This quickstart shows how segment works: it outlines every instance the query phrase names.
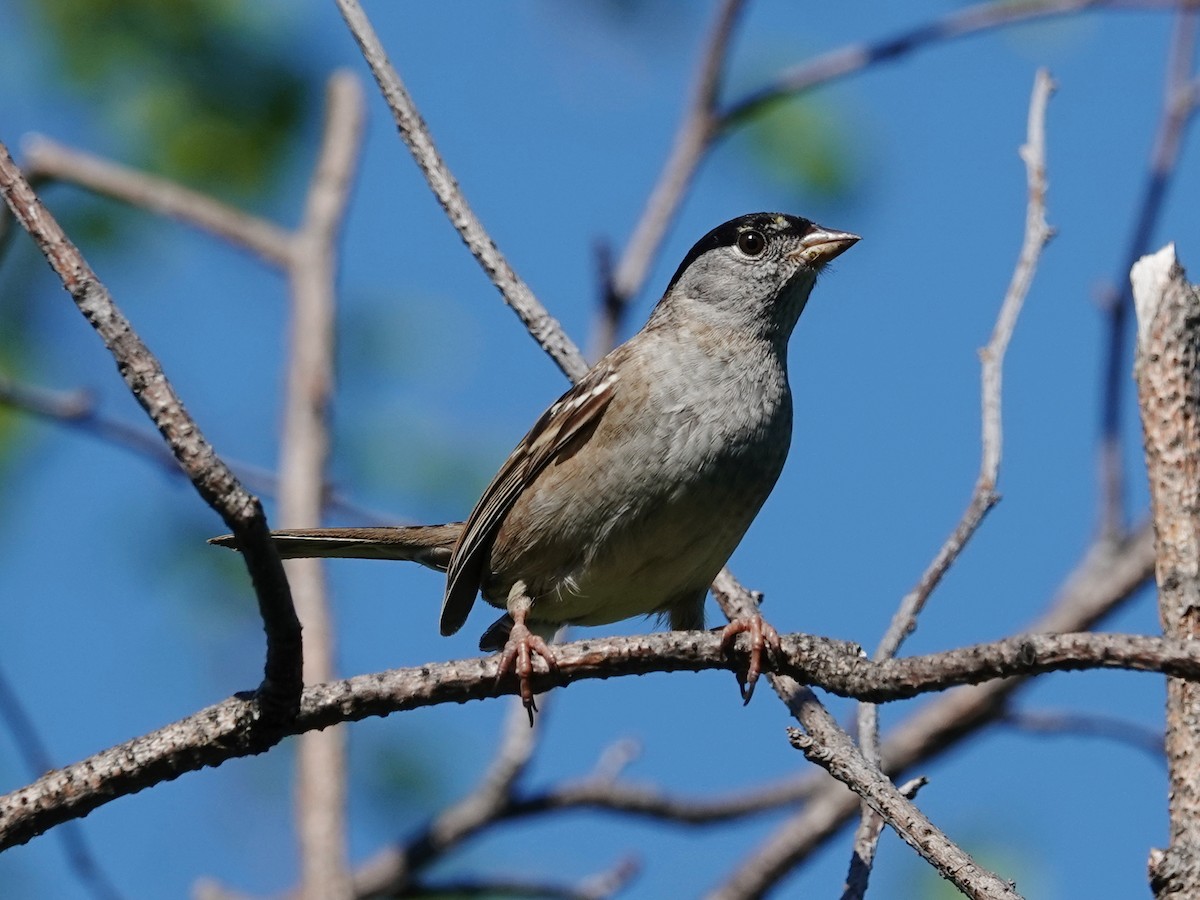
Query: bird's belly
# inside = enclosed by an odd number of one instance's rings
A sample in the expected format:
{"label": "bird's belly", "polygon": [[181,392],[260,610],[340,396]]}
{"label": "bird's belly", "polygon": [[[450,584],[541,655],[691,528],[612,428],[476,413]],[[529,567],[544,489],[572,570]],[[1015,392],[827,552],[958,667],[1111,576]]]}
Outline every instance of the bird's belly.
{"label": "bird's belly", "polygon": [[[701,477],[672,485],[659,481],[660,489],[640,498],[640,503],[597,510],[562,510],[562,528],[546,530],[553,537],[528,550],[528,562],[504,567],[510,572],[523,572],[531,602],[530,620],[587,625],[606,624],[637,616],[663,612],[677,604],[692,602],[704,593],[737,546],[773,484],[783,460],[781,453],[778,459],[759,460],[731,471],[724,467],[722,478]],[[484,591],[492,605],[503,607],[511,581]],[[599,529],[588,528],[589,541],[576,531],[579,521],[595,522],[598,515],[604,523]]]}

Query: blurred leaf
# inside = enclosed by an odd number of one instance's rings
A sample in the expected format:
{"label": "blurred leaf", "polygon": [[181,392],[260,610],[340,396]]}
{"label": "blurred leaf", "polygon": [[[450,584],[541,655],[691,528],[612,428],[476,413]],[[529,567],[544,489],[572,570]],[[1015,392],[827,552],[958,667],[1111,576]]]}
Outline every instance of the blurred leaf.
{"label": "blurred leaf", "polygon": [[854,151],[855,144],[841,115],[812,97],[804,96],[774,104],[755,117],[745,130],[752,157],[766,176],[787,189],[828,200],[842,198],[851,193],[859,179],[857,155]]}
{"label": "blurred leaf", "polygon": [[441,763],[440,742],[443,737],[408,733],[402,741],[392,740],[369,747],[367,766],[357,766],[356,771],[367,776],[370,785],[365,792],[374,810],[384,821],[395,823],[399,810],[403,810],[415,818],[424,818],[446,802],[446,781]]}
{"label": "blurred leaf", "polygon": [[303,73],[285,56],[285,29],[230,0],[28,0],[29,7],[48,32],[68,83],[88,99],[121,137],[135,141],[122,152],[133,163],[202,187],[218,187],[226,195],[247,195],[261,190],[280,169],[278,163],[310,97]]}

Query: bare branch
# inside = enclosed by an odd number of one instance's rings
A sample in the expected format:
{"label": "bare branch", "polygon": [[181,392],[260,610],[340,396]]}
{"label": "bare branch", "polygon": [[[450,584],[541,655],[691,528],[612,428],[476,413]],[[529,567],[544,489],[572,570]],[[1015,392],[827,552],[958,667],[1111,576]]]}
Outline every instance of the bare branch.
{"label": "bare branch", "polygon": [[33,238],[84,316],[102,337],[132,393],[156,425],[200,495],[236,535],[253,582],[267,634],[265,677],[259,692],[267,718],[287,717],[294,711],[301,685],[302,650],[299,626],[280,559],[272,543],[260,503],[242,487],[226,464],[220,459],[186,411],[157,360],[135,332],[100,281],[25,180],[4,145],[0,143],[0,193],[19,222]]}
{"label": "bare branch", "polygon": [[[810,691],[805,690],[806,698],[796,711],[805,729],[788,728],[790,741],[811,761],[819,765],[858,794],[915,850],[962,893],[977,900],[1019,900],[1019,896],[1011,882],[1003,880],[977,863],[942,832],[873,764],[864,758],[852,741]],[[750,893],[737,894],[719,895],[723,898],[758,896]]]}
{"label": "bare branch", "polygon": [[1027,169],[1028,199],[1023,244],[989,342],[980,352],[982,367],[981,394],[982,448],[980,470],[968,509],[917,584],[903,600],[873,657],[878,660],[893,657],[916,625],[916,619],[931,594],[999,498],[995,491],[998,479],[1002,445],[1001,407],[1003,360],[1022,306],[1031,284],[1041,252],[1053,233],[1045,220],[1045,110],[1054,85],[1045,69],[1037,72],[1029,110],[1027,143],[1020,150]]}
{"label": "bare branch", "polygon": [[728,107],[722,116],[721,130],[726,131],[739,125],[771,104],[883,62],[893,61],[929,45],[941,43],[989,30],[1039,19],[1062,16],[1087,10],[1162,10],[1196,8],[1196,0],[994,0],[956,11],[878,41],[852,44],[830,51],[782,72],[769,83]]}
{"label": "bare branch", "polygon": [[[1171,244],[1161,251],[1136,263],[1131,274],[1139,334],[1135,366],[1156,539],[1156,573],[1159,592],[1159,615],[1166,637],[1195,642],[1200,636],[1200,452],[1200,422],[1195,413],[1200,394],[1200,288],[1188,284]],[[1166,851],[1158,851],[1151,864],[1151,884],[1156,896],[1200,896],[1200,684],[1170,677],[1167,683],[1166,749],[1169,786],[1170,843]]]}
{"label": "bare branch", "polygon": [[1127,335],[1129,312],[1132,302],[1128,274],[1138,259],[1148,252],[1176,169],[1183,133],[1200,103],[1200,86],[1192,72],[1199,18],[1194,8],[1180,13],[1176,21],[1168,53],[1163,104],[1140,206],[1134,220],[1127,247],[1112,283],[1102,300],[1107,314],[1107,346],[1103,364],[1099,466],[1101,505],[1101,533],[1116,534],[1125,526],[1125,481],[1121,429],[1125,386],[1128,379]]}
{"label": "bare branch", "polygon": [[[1087,552],[1063,586],[1049,610],[1030,629],[1035,631],[1058,632],[1091,628],[1129,598],[1150,579],[1154,565],[1153,532],[1147,524],[1126,540],[1098,540]],[[895,778],[915,765],[928,762],[1005,715],[1014,692],[1029,682],[1027,676],[1014,676],[983,684],[958,688],[919,709],[889,733],[881,746],[882,770]],[[859,809],[859,802],[841,784],[822,775],[801,780],[794,789],[798,792],[810,785],[803,808],[780,827],[759,852],[759,868],[766,873],[786,873],[806,859],[840,829]],[[722,581],[717,587],[727,591],[732,585]]]}
{"label": "bare branch", "polygon": [[287,232],[274,224],[164,178],[123,166],[82,151],[72,149],[39,135],[30,135],[22,141],[27,178],[46,178],[75,184],[96,193],[182,222],[205,231],[239,248],[248,250],[273,266],[286,267],[289,257],[290,237]]}
{"label": "bare branch", "polygon": [[356,896],[396,895],[412,889],[414,875],[472,836],[508,817],[518,781],[527,769],[542,729],[550,697],[540,697],[541,713],[531,724],[524,706],[519,700],[509,703],[499,748],[487,771],[474,791],[438,814],[428,826],[403,845],[388,849],[370,860],[355,873],[354,884]]}
{"label": "bare branch", "polygon": [[616,894],[631,882],[641,868],[635,859],[628,858],[620,861],[609,870],[590,876],[574,886],[524,880],[489,878],[465,881],[415,884],[396,896],[428,898],[444,897],[453,898],[478,896],[488,898],[504,897],[541,898],[548,900],[603,900]]}
{"label": "bare branch", "polygon": [[[364,92],[353,74],[343,71],[333,73],[327,87],[325,127],[319,157],[311,179],[301,227],[291,239],[288,271],[291,301],[286,388],[280,456],[280,522],[284,528],[314,527],[320,524],[329,451],[328,410],[333,395],[336,256],[336,244],[360,154],[364,120]],[[296,802],[301,864],[301,895],[312,900],[351,896],[346,819],[346,763],[345,732],[338,727],[304,734],[297,745]],[[335,642],[323,562],[317,559],[296,559],[285,562],[305,637],[305,683],[326,682],[335,677]]]}
{"label": "bare branch", "polygon": [[424,175],[431,189],[466,245],[508,304],[517,314],[535,340],[573,381],[578,380],[589,368],[582,354],[502,255],[469,205],[457,183],[439,154],[428,130],[397,72],[388,58],[382,44],[357,0],[337,0],[339,8],[376,80],[391,111],[401,136]]}
{"label": "bare branch", "polygon": [[[882,829],[886,823],[883,816],[869,807],[869,813],[863,814],[861,823],[855,838],[855,846],[841,900],[863,900],[867,887]],[[920,789],[929,782],[926,778],[921,777],[911,780],[898,788],[901,795],[910,800],[914,798]]]}
{"label": "bare branch", "polygon": [[[517,686],[497,681],[497,658],[471,659],[368,674],[306,688],[295,720],[272,725],[256,720],[253,702],[237,696],[164,728],[47,775],[32,784],[0,798],[0,849],[22,843],[52,826],[84,814],[113,799],[229,759],[263,752],[286,736],[349,721],[445,703],[459,703],[510,694]],[[1046,672],[1101,668],[1164,673],[1183,678],[1200,679],[1200,643],[1131,635],[1073,633],[1023,635],[988,644],[880,663],[863,659],[856,645],[805,635],[785,635],[777,667],[791,678],[840,695],[880,702],[903,699],[954,686],[1003,679],[999,694],[1011,693],[1018,678]],[[658,634],[573,642],[556,647],[560,670],[534,674],[534,689],[539,692],[579,681],[660,672],[745,669],[750,643],[741,637],[730,655],[721,653],[720,635],[707,632],[670,632]],[[953,693],[959,717],[942,722],[960,735],[975,724],[962,703],[963,693]],[[897,768],[899,749],[885,743],[883,758],[889,772]],[[945,747],[945,742],[931,750],[928,720],[915,733],[926,742],[926,753]],[[912,720],[931,714],[928,706]]]}
{"label": "bare branch", "polygon": [[1055,736],[1075,736],[1104,738],[1139,750],[1160,763],[1165,762],[1163,732],[1141,726],[1136,723],[1108,716],[1062,711],[1013,711],[1005,713],[1000,722],[1005,725],[1029,734]]}
{"label": "bare branch", "polygon": [[653,261],[703,158],[717,133],[719,122],[718,107],[720,84],[736,22],[746,0],[722,0],[715,22],[704,49],[684,115],[677,131],[671,152],[616,268],[609,290],[615,301],[624,304],[640,290]]}
{"label": "bare branch", "polygon": [[[0,374],[0,404],[65,426],[139,456],[173,477],[188,478],[169,449],[154,434],[101,414],[91,393],[81,389],[59,391],[21,383]],[[396,517],[355,503],[339,492],[327,486],[323,502],[326,512],[352,518],[360,522],[396,524]],[[244,486],[255,493],[273,496],[278,495],[278,479],[273,471],[226,457],[226,462]]]}
{"label": "bare branch", "polygon": [[[931,595],[999,499],[997,489],[1002,448],[1002,388],[1003,360],[1022,306],[1030,288],[1040,255],[1052,235],[1045,216],[1046,175],[1045,122],[1047,104],[1055,86],[1045,68],[1036,73],[1028,114],[1026,142],[1019,151],[1026,168],[1028,198],[1022,247],[988,344],[981,350],[981,457],[980,470],[966,511],[914,588],[903,599],[873,656],[877,661],[893,657],[916,626],[917,618]],[[858,708],[858,737],[865,758],[874,765],[879,765],[877,709],[866,702]],[[871,835],[880,833],[872,824],[873,809],[864,802],[861,822],[855,844],[856,860],[865,861],[874,858],[874,849],[865,850]],[[869,869],[858,868],[855,884],[865,891]]]}
{"label": "bare branch", "polygon": [[771,105],[880,63],[895,60],[925,47],[996,28],[1093,9],[1130,9],[1163,10],[1196,7],[1195,0],[995,0],[945,15],[876,42],[851,44],[828,52],[782,72],[774,80],[721,110],[703,108],[705,80],[717,87],[727,48],[729,30],[737,15],[736,3],[723,5],[702,62],[692,102],[677,133],[673,148],[628,244],[614,279],[616,295],[628,298],[640,291],[652,261],[701,163],[719,138],[739,127]]}
{"label": "bare branch", "polygon": [[135,453],[169,474],[187,477],[181,470],[173,453],[165,447],[160,439],[147,432],[123,423],[100,416],[91,393],[84,390],[56,391],[21,383],[0,374],[0,404],[72,427]]}

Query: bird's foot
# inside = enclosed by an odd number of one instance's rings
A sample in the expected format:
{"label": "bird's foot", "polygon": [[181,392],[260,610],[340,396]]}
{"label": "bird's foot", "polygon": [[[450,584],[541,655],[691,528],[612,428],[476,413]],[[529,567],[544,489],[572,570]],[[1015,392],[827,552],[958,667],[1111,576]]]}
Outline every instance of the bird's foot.
{"label": "bird's foot", "polygon": [[531,727],[537,707],[530,681],[534,673],[533,657],[538,655],[545,663],[549,672],[557,671],[558,664],[553,650],[543,638],[533,632],[522,622],[516,622],[512,627],[498,663],[497,680],[498,685],[508,674],[514,675],[519,683],[519,694],[529,716]]}
{"label": "bird's foot", "polygon": [[750,649],[749,662],[744,677],[741,673],[737,673],[739,688],[744,703],[748,704],[753,694],[756,683],[763,668],[764,649],[778,654],[782,652],[781,639],[776,629],[759,614],[756,613],[749,617],[735,619],[722,629],[720,648],[723,654],[729,653],[738,635],[744,633],[749,636]]}

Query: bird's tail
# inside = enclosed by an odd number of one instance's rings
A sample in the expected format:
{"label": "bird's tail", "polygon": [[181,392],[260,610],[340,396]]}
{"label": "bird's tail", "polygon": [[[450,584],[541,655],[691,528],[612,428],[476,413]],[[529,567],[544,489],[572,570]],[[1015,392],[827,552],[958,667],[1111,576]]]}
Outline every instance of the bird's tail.
{"label": "bird's tail", "polygon": [[[291,529],[272,532],[272,537],[282,558],[350,558],[413,561],[439,571],[446,571],[454,547],[462,533],[463,522],[438,525],[415,526]],[[237,550],[238,546],[233,534],[211,538],[209,543]]]}

